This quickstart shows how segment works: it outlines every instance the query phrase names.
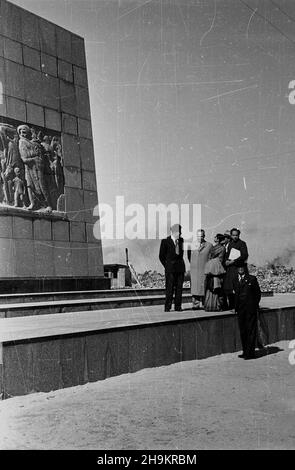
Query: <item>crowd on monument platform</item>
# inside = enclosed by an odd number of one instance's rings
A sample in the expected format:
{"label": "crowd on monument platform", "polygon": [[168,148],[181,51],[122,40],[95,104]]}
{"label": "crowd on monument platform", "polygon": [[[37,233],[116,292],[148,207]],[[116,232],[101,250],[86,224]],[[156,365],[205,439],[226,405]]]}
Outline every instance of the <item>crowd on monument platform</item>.
{"label": "crowd on monument platform", "polygon": [[171,235],[161,241],[159,253],[159,259],[165,270],[165,300],[164,311],[169,313],[173,305],[175,312],[182,312],[182,296],[185,268],[184,255],[186,250],[187,258],[190,264],[190,285],[192,300],[192,310],[203,310],[207,312],[215,312],[230,311],[237,314],[243,353],[239,356],[245,359],[255,359],[255,347],[263,349],[265,344],[264,337],[262,333],[259,305],[261,298],[261,290],[256,276],[249,274],[247,262],[249,254],[246,242],[240,238],[240,230],[236,228],[215,235],[213,244],[206,240],[205,230],[199,228],[196,233],[196,240],[185,250],[184,240],[181,235],[182,231],[181,225],[175,223],[171,228]]}

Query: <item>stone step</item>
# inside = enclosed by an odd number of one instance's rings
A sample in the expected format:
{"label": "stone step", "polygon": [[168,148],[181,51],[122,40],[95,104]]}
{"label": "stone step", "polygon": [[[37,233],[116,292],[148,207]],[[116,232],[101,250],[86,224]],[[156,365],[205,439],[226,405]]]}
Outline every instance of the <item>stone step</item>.
{"label": "stone step", "polygon": [[[47,302],[67,300],[88,299],[104,299],[102,298],[114,299],[120,297],[131,297],[136,299],[140,299],[144,297],[153,296],[165,295],[165,288],[127,288],[125,289],[92,290],[56,291],[58,292],[34,292],[24,293],[2,294],[0,296],[0,304],[18,304],[40,302]],[[273,291],[265,291],[261,293],[263,297],[273,296]],[[183,290],[183,294],[190,294],[190,288],[186,286]]]}
{"label": "stone step", "polygon": [[[32,302],[65,300],[84,299],[99,299],[106,298],[129,297],[133,297],[135,298],[149,296],[165,295],[165,288],[143,288],[139,289],[131,288],[126,288],[124,289],[92,290],[83,290],[48,292],[36,292],[24,293],[2,294],[0,296],[0,304],[13,303],[19,303]],[[190,288],[184,288],[182,293],[190,293]]]}
{"label": "stone step", "polygon": [[[165,294],[160,295],[128,296],[119,297],[93,298],[54,300],[39,301],[35,302],[12,303],[0,304],[0,318],[6,318],[22,316],[42,315],[44,314],[67,313],[79,311],[82,311],[109,309],[114,309],[126,307],[135,307],[155,305],[163,305],[165,300]],[[183,301],[189,302],[191,298],[190,292],[183,293]]]}
{"label": "stone step", "polygon": [[[14,302],[0,303],[0,318],[5,318],[49,314],[69,313],[71,312],[96,310],[126,308],[127,307],[142,307],[154,305],[163,305],[165,301],[165,293],[149,295],[146,292],[145,295],[140,295],[137,291],[136,295],[128,296],[112,296],[97,298],[91,298],[87,297],[79,298],[52,299],[40,300],[21,302]],[[188,288],[183,293],[183,302],[191,302],[191,294]]]}
{"label": "stone step", "polygon": [[[128,373],[133,373],[145,368],[166,366],[180,361],[191,361],[241,350],[237,316],[231,312],[215,312],[193,311],[184,303],[182,312],[165,313],[162,307],[152,306],[144,308],[83,311],[63,314],[0,319],[0,399],[36,392],[45,392],[78,385]],[[261,300],[261,314],[267,335],[266,344],[272,344],[278,341],[293,339],[295,330],[294,316],[295,294],[290,295],[283,294]]]}

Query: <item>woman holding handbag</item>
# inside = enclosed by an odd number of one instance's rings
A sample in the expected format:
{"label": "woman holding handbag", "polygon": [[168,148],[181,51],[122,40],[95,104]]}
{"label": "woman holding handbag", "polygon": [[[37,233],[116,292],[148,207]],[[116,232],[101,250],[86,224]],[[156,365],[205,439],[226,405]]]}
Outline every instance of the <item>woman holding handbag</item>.
{"label": "woman holding handbag", "polygon": [[221,234],[217,234],[214,239],[215,244],[212,248],[210,254],[209,259],[205,267],[205,288],[204,311],[219,311],[223,310],[223,295],[222,286],[225,270],[223,265],[225,256],[225,248],[222,243],[224,240],[224,236]]}

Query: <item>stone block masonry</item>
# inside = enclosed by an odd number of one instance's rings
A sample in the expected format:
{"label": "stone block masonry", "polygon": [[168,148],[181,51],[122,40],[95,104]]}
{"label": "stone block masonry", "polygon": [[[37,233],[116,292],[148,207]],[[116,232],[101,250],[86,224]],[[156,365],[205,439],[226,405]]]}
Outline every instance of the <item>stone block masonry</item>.
{"label": "stone block masonry", "polygon": [[[0,246],[1,260],[0,277],[13,278],[48,276],[63,277],[76,276],[103,277],[103,260],[101,243],[94,243],[89,233],[89,228],[97,220],[92,216],[94,207],[98,203],[96,186],[95,169],[84,39],[5,0],[0,1],[0,149],[3,178],[0,187]],[[17,183],[15,170],[20,167]],[[27,125],[25,129],[19,129],[19,125]]]}

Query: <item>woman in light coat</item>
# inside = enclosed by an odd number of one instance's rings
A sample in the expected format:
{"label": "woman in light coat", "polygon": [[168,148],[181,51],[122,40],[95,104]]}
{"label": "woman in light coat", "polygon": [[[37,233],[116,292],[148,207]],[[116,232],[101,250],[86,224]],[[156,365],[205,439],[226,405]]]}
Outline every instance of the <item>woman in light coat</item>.
{"label": "woman in light coat", "polygon": [[205,268],[206,264],[209,259],[212,248],[212,243],[205,241],[205,231],[201,229],[197,231],[197,241],[195,245],[188,251],[188,259],[190,263],[191,289],[193,309],[199,309],[203,308],[204,303],[205,289]]}

